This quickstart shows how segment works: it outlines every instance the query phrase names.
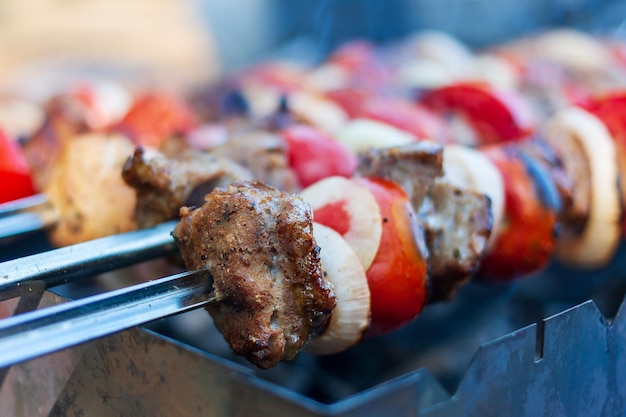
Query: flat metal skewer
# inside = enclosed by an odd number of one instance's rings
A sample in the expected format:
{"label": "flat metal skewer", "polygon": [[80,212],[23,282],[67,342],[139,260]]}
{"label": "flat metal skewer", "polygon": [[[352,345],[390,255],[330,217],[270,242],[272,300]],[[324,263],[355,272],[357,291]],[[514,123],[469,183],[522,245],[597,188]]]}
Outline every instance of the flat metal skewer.
{"label": "flat metal skewer", "polygon": [[73,346],[162,318],[201,307],[218,300],[213,289],[213,280],[207,269],[178,274],[114,291],[14,316],[0,321],[0,369],[5,367],[43,355]]}
{"label": "flat metal skewer", "polygon": [[38,194],[32,196],[0,204],[0,239],[4,239],[44,229],[52,225],[57,222],[59,218],[59,214],[51,204],[45,194]]}
{"label": "flat metal skewer", "polygon": [[38,206],[42,206],[48,203],[48,197],[44,194],[38,194],[31,196],[8,202],[0,204],[0,217],[7,216],[19,212],[32,209],[36,209]]}
{"label": "flat metal skewer", "polygon": [[34,281],[40,281],[44,283],[44,288],[48,288],[88,276],[116,269],[136,263],[174,253],[179,249],[170,234],[178,221],[172,220],[153,227],[102,238],[70,246],[36,254],[0,263],[0,301],[20,295],[25,284]]}

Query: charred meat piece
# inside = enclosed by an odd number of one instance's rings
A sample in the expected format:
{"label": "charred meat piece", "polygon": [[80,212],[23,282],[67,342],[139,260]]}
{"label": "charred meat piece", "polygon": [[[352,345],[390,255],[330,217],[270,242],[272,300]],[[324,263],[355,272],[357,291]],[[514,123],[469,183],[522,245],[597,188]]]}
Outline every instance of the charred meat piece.
{"label": "charred meat piece", "polygon": [[430,278],[430,302],[450,300],[459,288],[477,272],[480,262],[485,252],[492,225],[491,205],[488,197],[480,193],[458,188],[444,181],[438,180],[431,187],[420,208],[418,216],[425,233],[426,244],[429,250],[428,267]]}
{"label": "charred meat piece", "polygon": [[66,246],[106,236],[130,231],[137,228],[132,214],[135,206],[135,192],[121,179],[120,172],[125,162],[132,153],[134,148],[133,144],[123,136],[92,133],[77,136],[63,143],[58,156],[51,167],[49,183],[43,190],[58,215],[58,220],[50,231],[49,237],[54,246]]}
{"label": "charred meat piece", "polygon": [[133,155],[126,163],[123,169],[122,176],[126,183],[136,190],[137,198],[135,217],[140,228],[150,227],[167,220],[173,219],[178,217],[180,206],[201,206],[204,202],[204,196],[217,187],[224,187],[236,181],[252,179],[252,174],[246,169],[227,159],[196,151],[183,152],[172,159],[157,151],[152,149],[147,150],[140,147],[136,149]]}
{"label": "charred meat piece", "polygon": [[206,196],[206,203],[199,209],[183,207],[181,211],[182,218],[173,233],[182,253],[187,269],[207,268],[212,275],[217,296],[221,301],[206,308],[234,351],[261,368],[270,368],[282,360],[292,360],[300,351],[311,337],[324,331],[335,304],[334,296],[323,277],[319,249],[313,236],[311,207],[300,197],[283,193],[258,181],[233,184],[226,189],[219,188]]}
{"label": "charred meat piece", "polygon": [[411,202],[416,209],[420,206],[423,199],[433,182],[435,178],[443,175],[443,147],[439,144],[426,141],[421,141],[410,145],[390,148],[372,148],[359,156],[360,160],[357,169],[358,174],[368,177],[384,178],[398,183],[408,195]]}
{"label": "charred meat piece", "polygon": [[222,157],[226,157],[250,170],[255,178],[271,186],[287,192],[297,192],[298,183],[294,173],[289,167],[284,140],[280,136],[267,132],[257,131],[234,137],[224,144],[212,149],[211,154]]}
{"label": "charred meat piece", "polygon": [[477,270],[486,248],[487,240],[491,232],[492,222],[491,206],[489,198],[480,193],[458,188],[436,178],[443,175],[443,150],[441,145],[430,142],[419,142],[407,146],[383,149],[372,149],[360,156],[360,165],[357,170],[361,175],[383,178],[397,182],[408,195],[418,215],[424,236],[418,235],[416,239],[424,239],[428,252],[428,268],[430,283],[430,302],[442,301],[451,298],[457,289],[469,279]]}
{"label": "charred meat piece", "polygon": [[89,131],[87,124],[83,107],[74,99],[68,96],[55,96],[45,105],[44,110],[46,117],[42,125],[25,143],[23,149],[30,166],[33,167],[33,178],[37,189],[42,190],[49,184],[52,172],[57,159],[63,151],[64,143],[79,135]]}

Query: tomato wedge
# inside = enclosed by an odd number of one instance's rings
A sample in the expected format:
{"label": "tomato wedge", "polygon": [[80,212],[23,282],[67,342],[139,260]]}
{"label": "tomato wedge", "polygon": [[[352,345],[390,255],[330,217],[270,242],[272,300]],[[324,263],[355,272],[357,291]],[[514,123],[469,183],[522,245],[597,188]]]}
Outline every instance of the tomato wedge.
{"label": "tomato wedge", "polygon": [[344,88],[342,89],[332,90],[325,93],[325,97],[333,102],[343,109],[350,118],[355,118],[361,115],[364,102],[366,101],[369,96],[367,93],[362,90],[353,88]]}
{"label": "tomato wedge", "polygon": [[33,195],[35,191],[32,178],[30,174],[30,169],[23,153],[18,143],[13,140],[0,129],[0,185],[0,203],[2,203]]}
{"label": "tomato wedge", "polygon": [[366,272],[371,295],[371,324],[367,332],[369,336],[387,333],[400,327],[415,318],[421,311],[427,299],[427,265],[425,257],[416,240],[416,215],[404,191],[395,183],[380,179],[363,179],[354,180],[364,185],[372,192],[381,210],[383,225],[380,246],[372,264]]}
{"label": "tomato wedge", "polygon": [[192,112],[184,102],[175,97],[163,93],[154,92],[138,97],[134,102],[125,116],[113,129],[127,136],[136,144],[158,148],[168,139],[173,136],[186,133],[196,126],[196,121]]}
{"label": "tomato wedge", "polygon": [[545,204],[541,199],[539,190],[528,167],[516,152],[509,147],[491,146],[482,150],[501,172],[505,191],[505,208],[500,230],[482,262],[481,269],[478,275],[482,278],[495,281],[506,282],[521,276],[539,271],[547,265],[551,258],[556,246],[555,230],[557,218],[555,207]]}
{"label": "tomato wedge", "polygon": [[315,128],[307,125],[295,125],[284,129],[281,133],[287,144],[287,152],[289,164],[294,171],[302,187],[306,187],[324,178],[335,176],[351,177],[357,165],[357,158],[345,147]]}
{"label": "tomato wedge", "polygon": [[[356,178],[349,181],[357,188],[353,193],[347,187],[345,191],[347,200],[359,194],[358,189],[364,188],[374,198],[373,207],[366,203],[360,207],[361,212],[374,210],[378,211],[375,216],[367,215],[361,219],[357,219],[357,215],[353,214],[354,206],[340,199],[331,201],[327,204],[313,204],[315,221],[328,227],[345,236],[348,230],[365,229],[360,231],[360,235],[367,236],[367,231],[375,229],[374,225],[368,224],[374,217],[379,222],[376,226],[382,226],[379,243],[372,261],[366,269],[366,276],[370,292],[371,322],[366,334],[372,336],[388,333],[400,327],[415,318],[421,311],[427,299],[427,266],[424,251],[417,243],[416,234],[416,215],[404,191],[396,183],[380,179]],[[346,239],[352,248],[356,242]],[[358,220],[360,224],[353,224]]]}
{"label": "tomato wedge", "polygon": [[420,103],[429,108],[444,115],[460,114],[467,120],[478,136],[478,145],[483,145],[522,139],[531,135],[534,130],[534,117],[528,104],[521,96],[512,92],[497,91],[493,86],[481,83],[458,83],[430,91],[420,98]]}
{"label": "tomato wedge", "polygon": [[429,110],[421,106],[399,99],[377,98],[373,98],[366,101],[362,106],[359,117],[377,120],[388,124],[410,133],[419,139],[427,139],[442,143],[448,141],[449,133],[441,118]]}

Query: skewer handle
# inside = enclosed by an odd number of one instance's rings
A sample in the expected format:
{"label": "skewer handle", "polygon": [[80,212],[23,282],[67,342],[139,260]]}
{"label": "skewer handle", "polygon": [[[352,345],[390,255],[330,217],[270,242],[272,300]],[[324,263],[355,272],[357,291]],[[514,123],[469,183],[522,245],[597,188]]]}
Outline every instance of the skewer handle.
{"label": "skewer handle", "polygon": [[43,281],[45,289],[81,278],[127,266],[142,261],[159,257],[175,252],[178,248],[170,235],[177,221],[173,220],[153,227],[102,238],[9,261],[0,264],[0,300],[11,298],[19,295],[23,286],[27,285],[29,281]]}
{"label": "skewer handle", "polygon": [[24,361],[73,346],[162,318],[201,307],[209,303],[218,301],[212,286],[213,280],[208,271],[202,270],[182,273],[118,290],[11,317],[0,321],[0,369]]}

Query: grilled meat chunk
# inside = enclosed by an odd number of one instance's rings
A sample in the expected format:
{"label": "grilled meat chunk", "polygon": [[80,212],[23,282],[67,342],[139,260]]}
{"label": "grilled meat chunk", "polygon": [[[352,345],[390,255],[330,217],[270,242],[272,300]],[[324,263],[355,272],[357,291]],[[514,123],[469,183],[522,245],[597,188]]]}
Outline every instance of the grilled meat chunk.
{"label": "grilled meat chunk", "polygon": [[206,196],[206,203],[199,209],[183,207],[181,211],[182,218],[173,233],[188,269],[208,268],[214,279],[214,286],[220,302],[206,308],[233,350],[261,368],[270,368],[282,360],[291,360],[299,353],[311,336],[321,333],[325,328],[335,304],[334,295],[323,277],[319,249],[313,236],[311,207],[300,197],[281,192],[258,181],[233,184],[226,189],[218,188]]}
{"label": "grilled meat chunk", "polygon": [[119,174],[127,158],[133,151],[134,145],[123,136],[92,133],[79,135],[62,143],[59,155],[51,166],[49,182],[43,190],[55,211],[57,219],[49,234],[50,241],[56,246],[66,246],[110,235],[134,230],[136,225],[133,219],[133,212],[135,205],[135,195],[133,189],[124,182]]}
{"label": "grilled meat chunk", "polygon": [[126,183],[136,190],[137,198],[135,217],[140,228],[150,227],[167,220],[178,218],[180,207],[185,206],[201,206],[204,202],[204,196],[217,187],[223,187],[237,181],[252,179],[252,174],[246,169],[227,159],[195,151],[184,152],[173,158],[169,158],[156,150],[150,149],[137,148],[132,157],[128,160],[123,169],[122,176]]}
{"label": "grilled meat chunk", "polygon": [[491,206],[489,198],[480,193],[458,188],[442,180],[436,180],[430,189],[419,210],[418,216],[425,233],[426,243],[429,250],[428,267],[430,278],[430,302],[442,301],[451,299],[459,288],[475,274],[486,248],[492,225]]}
{"label": "grilled meat chunk", "polygon": [[492,224],[491,209],[489,198],[481,194],[455,187],[436,178],[443,175],[443,148],[438,144],[424,141],[401,147],[381,149],[372,149],[360,156],[360,166],[356,169],[361,175],[388,179],[397,182],[405,191],[418,214],[423,234],[417,234],[416,239],[424,239],[428,252],[428,268],[430,283],[430,303],[451,298],[455,291],[476,272],[485,250]]}
{"label": "grilled meat chunk", "polygon": [[250,170],[256,179],[261,181],[268,185],[287,192],[297,192],[298,183],[295,174],[289,167],[284,140],[275,134],[261,131],[255,131],[233,137],[225,143],[211,150],[211,154],[221,157],[226,157]]}
{"label": "grilled meat chunk", "polygon": [[360,155],[359,165],[356,170],[361,176],[384,178],[398,183],[407,194],[414,207],[418,208],[435,178],[443,175],[443,147],[433,142],[421,141],[406,146],[378,149],[380,148],[372,148]]}

